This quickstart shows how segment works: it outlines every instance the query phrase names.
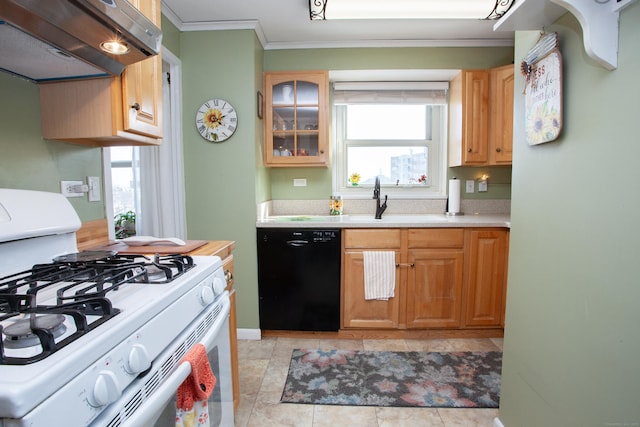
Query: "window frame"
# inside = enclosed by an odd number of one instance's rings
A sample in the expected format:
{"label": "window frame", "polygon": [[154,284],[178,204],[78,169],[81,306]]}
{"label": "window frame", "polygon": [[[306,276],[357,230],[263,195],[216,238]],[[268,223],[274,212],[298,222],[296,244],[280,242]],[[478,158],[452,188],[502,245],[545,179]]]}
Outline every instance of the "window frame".
{"label": "window frame", "polygon": [[428,168],[431,172],[426,185],[399,185],[381,184],[385,194],[397,199],[446,199],[447,147],[447,104],[434,108],[431,123],[431,140],[354,140],[350,141],[346,139],[346,105],[338,105],[332,103],[334,130],[332,148],[333,161],[332,166],[332,190],[334,195],[339,195],[344,199],[368,199],[372,197],[373,184],[362,184],[354,187],[347,184],[347,161],[346,150],[348,146],[388,146],[396,141],[398,145],[428,147]]}

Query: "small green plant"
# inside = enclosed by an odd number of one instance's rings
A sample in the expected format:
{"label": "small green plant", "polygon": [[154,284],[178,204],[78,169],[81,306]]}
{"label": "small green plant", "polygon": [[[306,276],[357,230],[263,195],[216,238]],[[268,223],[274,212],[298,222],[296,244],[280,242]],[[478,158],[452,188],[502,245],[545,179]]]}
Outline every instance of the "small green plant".
{"label": "small green plant", "polygon": [[117,214],[114,218],[115,230],[115,235],[116,239],[123,239],[132,236],[136,235],[135,223],[136,221],[136,216],[135,212],[131,211],[126,212]]}

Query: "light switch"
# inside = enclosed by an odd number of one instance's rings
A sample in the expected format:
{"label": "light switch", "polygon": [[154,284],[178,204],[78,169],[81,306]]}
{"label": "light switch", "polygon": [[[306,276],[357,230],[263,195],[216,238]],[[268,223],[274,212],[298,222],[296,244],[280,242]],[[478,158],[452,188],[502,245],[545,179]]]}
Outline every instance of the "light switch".
{"label": "light switch", "polygon": [[101,190],[100,186],[99,177],[93,176],[87,176],[87,184],[89,188],[88,195],[88,199],[90,202],[95,201],[101,201]]}
{"label": "light switch", "polygon": [[466,193],[474,193],[475,189],[475,181],[473,180],[466,180]]}
{"label": "light switch", "polygon": [[488,190],[488,181],[486,180],[480,180],[478,183],[478,191],[481,192],[487,192]]}

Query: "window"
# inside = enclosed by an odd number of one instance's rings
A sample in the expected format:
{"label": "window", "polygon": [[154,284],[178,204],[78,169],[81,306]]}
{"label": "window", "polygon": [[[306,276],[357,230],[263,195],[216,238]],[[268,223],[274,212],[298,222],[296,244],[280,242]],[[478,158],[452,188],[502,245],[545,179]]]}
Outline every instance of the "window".
{"label": "window", "polygon": [[139,204],[137,200],[139,196],[139,170],[137,166],[137,147],[110,147],[110,159],[111,179],[113,202],[113,213],[116,215],[130,211],[136,211]]}
{"label": "window", "polygon": [[404,82],[380,83],[359,82],[355,83],[335,82],[334,87],[335,154],[333,191],[347,198],[369,198],[377,176],[387,194],[403,198],[434,198],[445,197],[446,165],[446,95],[447,83]]}
{"label": "window", "polygon": [[114,228],[115,238],[120,239],[132,236],[136,234],[136,221],[137,215],[140,211],[140,178],[139,155],[139,147],[112,147],[105,150],[109,152],[112,203],[114,219]]}

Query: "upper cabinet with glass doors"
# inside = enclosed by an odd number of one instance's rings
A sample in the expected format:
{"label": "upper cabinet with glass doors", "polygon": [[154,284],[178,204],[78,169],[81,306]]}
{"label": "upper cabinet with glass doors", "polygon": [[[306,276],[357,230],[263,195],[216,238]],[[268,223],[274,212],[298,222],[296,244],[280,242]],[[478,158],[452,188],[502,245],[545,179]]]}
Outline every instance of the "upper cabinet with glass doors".
{"label": "upper cabinet with glass doors", "polygon": [[283,167],[328,166],[329,158],[327,114],[328,108],[328,75],[326,71],[307,71],[303,72],[273,72],[265,73],[265,113],[264,120],[265,134],[264,161],[266,166],[275,167]]}

